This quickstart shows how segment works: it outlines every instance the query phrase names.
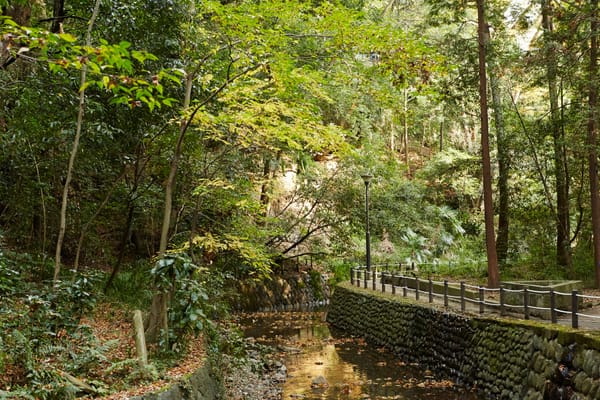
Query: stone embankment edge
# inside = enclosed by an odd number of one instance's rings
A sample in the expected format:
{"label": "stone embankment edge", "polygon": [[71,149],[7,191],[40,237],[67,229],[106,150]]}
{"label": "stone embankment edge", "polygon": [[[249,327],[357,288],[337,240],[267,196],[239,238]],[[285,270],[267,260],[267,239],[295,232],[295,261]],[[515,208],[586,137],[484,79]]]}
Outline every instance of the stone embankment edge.
{"label": "stone embankment edge", "polygon": [[188,376],[183,378],[177,383],[170,386],[164,391],[133,397],[130,400],[214,400],[224,398],[224,390],[222,384],[222,376],[212,365],[207,359],[203,366]]}
{"label": "stone embankment edge", "polygon": [[[467,387],[475,388],[487,398],[541,400],[552,390],[570,391],[572,400],[600,399],[600,333],[579,331],[561,326],[529,321],[498,318],[491,316],[460,314],[450,312],[442,307],[418,302],[389,294],[358,288],[347,283],[342,283],[335,287],[326,319],[334,328],[338,328],[351,335],[364,337],[367,341],[378,346],[385,346],[405,360],[418,363],[441,377],[450,378]],[[560,364],[569,366],[570,370],[566,381],[557,385],[555,377]]]}

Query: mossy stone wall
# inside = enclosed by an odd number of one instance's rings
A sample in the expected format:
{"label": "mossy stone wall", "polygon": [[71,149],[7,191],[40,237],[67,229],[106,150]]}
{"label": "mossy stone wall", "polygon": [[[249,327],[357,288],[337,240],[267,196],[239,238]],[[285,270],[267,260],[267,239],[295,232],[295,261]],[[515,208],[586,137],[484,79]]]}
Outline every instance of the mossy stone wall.
{"label": "mossy stone wall", "polygon": [[[328,323],[352,335],[361,336],[375,345],[387,347],[407,361],[416,362],[440,376],[451,378],[468,387],[475,387],[489,398],[500,399],[525,399],[538,400],[553,398],[551,392],[558,389],[568,392],[570,399],[600,399],[600,341],[599,336],[560,326],[524,321],[481,317],[477,315],[459,315],[432,305],[412,301],[405,298],[355,287],[346,282],[337,286],[332,296],[327,317]],[[557,388],[555,377],[559,364],[566,364],[570,367],[568,386]]]}
{"label": "mossy stone wall", "polygon": [[224,398],[224,390],[221,383],[222,377],[214,371],[209,362],[206,362],[203,366],[189,376],[182,379],[177,383],[167,388],[166,390],[155,393],[151,393],[140,396],[132,397],[131,400],[215,400]]}

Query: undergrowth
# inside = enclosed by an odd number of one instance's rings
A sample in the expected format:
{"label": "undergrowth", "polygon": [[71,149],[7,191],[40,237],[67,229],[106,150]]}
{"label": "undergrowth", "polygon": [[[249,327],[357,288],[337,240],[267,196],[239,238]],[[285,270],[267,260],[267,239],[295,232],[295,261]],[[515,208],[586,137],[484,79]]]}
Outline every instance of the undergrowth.
{"label": "undergrowth", "polygon": [[187,341],[201,333],[202,329],[211,326],[207,319],[217,311],[216,302],[209,299],[215,289],[204,289],[209,278],[197,279],[199,269],[188,263],[179,264],[179,285],[173,289],[173,311],[169,316],[172,322],[171,343],[178,345],[159,351],[159,347],[150,347],[152,359],[148,366],[140,367],[133,347],[123,351],[118,340],[98,340],[91,326],[87,324],[97,312],[97,306],[101,303],[107,331],[111,331],[110,324],[129,318],[132,309],[148,310],[152,295],[150,289],[157,278],[157,267],[150,273],[152,265],[142,263],[125,268],[114,280],[111,289],[104,295],[105,273],[96,270],[65,271],[57,283],[51,282],[51,264],[26,255],[15,254],[0,250],[0,349],[0,399],[65,400],[80,398],[96,398],[131,385],[157,380],[161,371],[173,366],[184,354]]}

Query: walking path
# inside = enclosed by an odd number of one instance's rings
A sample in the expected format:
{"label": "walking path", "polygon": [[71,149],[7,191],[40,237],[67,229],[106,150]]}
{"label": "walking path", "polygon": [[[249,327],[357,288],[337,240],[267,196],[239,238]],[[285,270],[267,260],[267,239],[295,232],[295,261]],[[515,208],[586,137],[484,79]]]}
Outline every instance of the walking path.
{"label": "walking path", "polygon": [[[418,291],[414,287],[416,286],[405,284],[397,287],[387,282],[383,288],[379,272],[375,282],[369,279],[366,285],[364,279],[354,279],[355,286],[381,292],[394,293],[395,296],[406,297],[427,304],[435,304],[457,313],[464,313],[472,315],[496,315],[504,318],[525,319],[523,304],[518,306],[506,304],[501,308],[498,296],[499,292],[486,289],[483,304],[479,299],[474,299],[467,296],[453,295],[430,292],[427,281],[422,281]],[[580,306],[575,314],[577,321],[577,329],[585,331],[600,331],[600,296],[593,296],[585,291],[579,295]],[[537,307],[530,306],[531,311],[528,319],[551,324],[550,312],[549,308],[544,309]],[[567,311],[556,308],[556,323],[564,326],[573,327],[574,312]],[[452,286],[455,292],[460,290],[455,282]],[[541,314],[546,314],[542,319]],[[412,276],[406,279],[414,279]],[[476,289],[478,287],[468,286]]]}

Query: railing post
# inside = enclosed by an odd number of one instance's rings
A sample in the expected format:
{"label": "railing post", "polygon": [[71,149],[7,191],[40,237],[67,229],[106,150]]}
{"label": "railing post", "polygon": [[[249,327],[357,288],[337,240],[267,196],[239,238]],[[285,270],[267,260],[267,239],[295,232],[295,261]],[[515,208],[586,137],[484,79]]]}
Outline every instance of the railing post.
{"label": "railing post", "polygon": [[376,283],[377,269],[375,266],[373,270],[372,281],[372,289],[375,290],[376,290]]}
{"label": "railing post", "polygon": [[485,306],[484,301],[485,303],[484,292],[484,288],[480,286],[479,289],[479,311],[482,315],[483,314],[485,310]]}
{"label": "railing post", "polygon": [[419,293],[420,285],[418,277],[415,277],[415,299],[418,300],[419,300]]}
{"label": "railing post", "polygon": [[461,302],[461,311],[464,312],[466,307],[465,300],[465,283],[461,281],[460,284]]}
{"label": "railing post", "polygon": [[579,324],[578,323],[578,291],[573,289],[572,294],[572,328],[577,329]]}
{"label": "railing post", "polygon": [[448,307],[448,281],[446,280],[444,280],[444,306],[447,307]]}
{"label": "railing post", "polygon": [[391,276],[392,292],[393,295],[397,294],[396,293],[395,276],[395,275],[392,271]]}
{"label": "railing post", "polygon": [[403,275],[402,278],[401,282],[402,282],[403,293],[403,297],[406,297],[407,295],[407,285],[406,276]]}
{"label": "railing post", "polygon": [[385,274],[383,270],[381,273],[381,279],[380,279],[382,291],[383,292],[385,293],[386,289],[385,288],[385,280],[384,282]]}
{"label": "railing post", "polygon": [[556,308],[556,298],[555,293],[553,289],[551,289],[550,292],[550,301],[551,321],[552,323],[556,323],[557,321]]}
{"label": "railing post", "polygon": [[355,281],[354,277],[355,275],[355,268],[351,268],[350,271],[351,285],[354,285]]}
{"label": "railing post", "polygon": [[504,288],[502,287],[499,288],[500,292],[500,315],[503,316],[505,315],[505,311],[504,302],[505,302],[504,297]]}
{"label": "railing post", "polygon": [[527,286],[526,288],[525,286],[523,295],[524,313],[524,319],[527,320],[530,318],[529,301],[529,292]]}
{"label": "railing post", "polygon": [[364,285],[363,285],[365,289],[367,288],[369,276],[369,270],[368,272],[365,268],[364,275]]}
{"label": "railing post", "polygon": [[428,288],[429,294],[429,303],[432,303],[433,301],[433,282],[430,278],[429,281],[429,290]]}

